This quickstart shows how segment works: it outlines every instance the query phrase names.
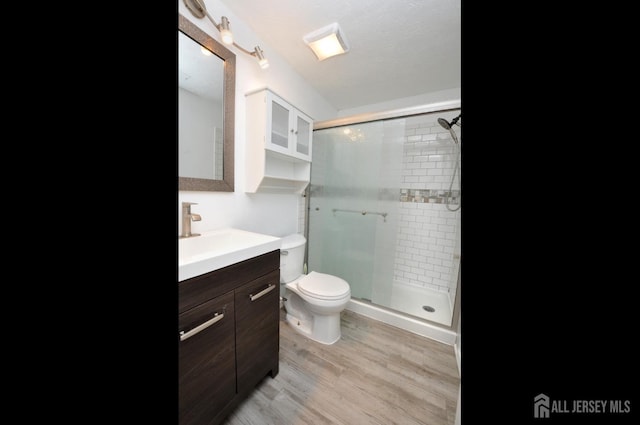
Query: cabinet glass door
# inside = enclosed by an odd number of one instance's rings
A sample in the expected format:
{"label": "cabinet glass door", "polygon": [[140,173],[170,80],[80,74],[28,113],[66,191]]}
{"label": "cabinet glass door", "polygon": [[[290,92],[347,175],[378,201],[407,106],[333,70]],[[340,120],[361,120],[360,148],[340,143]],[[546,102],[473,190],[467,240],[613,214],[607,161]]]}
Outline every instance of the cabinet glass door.
{"label": "cabinet glass door", "polygon": [[296,153],[309,157],[311,154],[310,150],[311,138],[311,123],[302,117],[298,115],[296,129],[297,127],[296,140]]}
{"label": "cabinet glass door", "polygon": [[271,144],[279,146],[287,150],[289,149],[289,110],[274,100],[272,104],[271,140]]}

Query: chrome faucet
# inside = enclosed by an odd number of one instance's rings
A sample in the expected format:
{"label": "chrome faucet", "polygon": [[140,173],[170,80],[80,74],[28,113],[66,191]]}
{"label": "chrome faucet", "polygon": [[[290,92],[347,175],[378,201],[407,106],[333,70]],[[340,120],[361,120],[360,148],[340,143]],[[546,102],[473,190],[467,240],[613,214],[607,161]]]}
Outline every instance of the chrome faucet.
{"label": "chrome faucet", "polygon": [[197,233],[191,233],[191,221],[201,221],[201,215],[191,212],[191,205],[197,205],[197,203],[187,202],[182,202],[182,233],[179,238],[186,238],[196,236],[201,236]]}

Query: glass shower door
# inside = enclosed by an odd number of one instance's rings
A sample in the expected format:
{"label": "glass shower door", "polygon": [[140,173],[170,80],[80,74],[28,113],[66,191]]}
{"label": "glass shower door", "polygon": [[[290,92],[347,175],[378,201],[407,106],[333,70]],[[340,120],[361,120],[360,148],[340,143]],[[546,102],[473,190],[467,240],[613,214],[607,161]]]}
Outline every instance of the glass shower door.
{"label": "glass shower door", "polygon": [[399,167],[389,167],[390,163],[401,164],[402,143],[389,143],[388,131],[385,137],[384,122],[374,122],[314,131],[313,158],[310,189],[308,255],[308,269],[341,277],[349,283],[352,297],[379,303],[376,298],[389,298],[391,289],[389,284],[393,278],[393,266],[396,226],[396,216],[395,212],[399,190]]}
{"label": "glass shower door", "polygon": [[449,326],[458,300],[459,265],[461,256],[460,165],[460,142],[461,126],[455,126],[456,138],[439,121],[452,122],[461,113],[454,109],[315,130],[314,135],[308,218],[308,270],[339,276],[349,283],[353,298],[413,316]]}

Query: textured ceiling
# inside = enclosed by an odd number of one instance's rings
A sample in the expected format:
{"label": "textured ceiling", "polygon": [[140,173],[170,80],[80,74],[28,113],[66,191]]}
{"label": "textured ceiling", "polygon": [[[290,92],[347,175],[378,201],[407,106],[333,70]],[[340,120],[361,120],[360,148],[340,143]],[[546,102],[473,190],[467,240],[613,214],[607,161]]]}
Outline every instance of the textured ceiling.
{"label": "textured ceiling", "polygon": [[[281,56],[332,105],[339,110],[357,107],[400,98],[461,87],[461,0],[223,0],[224,4],[249,26],[258,36]],[[337,21],[346,37],[351,51],[319,62],[302,39],[306,34]],[[264,48],[267,59],[269,52]]]}

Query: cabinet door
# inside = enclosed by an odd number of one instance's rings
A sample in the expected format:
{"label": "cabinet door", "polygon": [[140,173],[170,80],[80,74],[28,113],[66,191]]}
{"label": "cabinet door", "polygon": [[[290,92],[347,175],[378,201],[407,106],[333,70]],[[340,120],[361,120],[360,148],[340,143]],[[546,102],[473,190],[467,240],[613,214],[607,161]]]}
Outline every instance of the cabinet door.
{"label": "cabinet door", "polygon": [[267,114],[267,135],[265,143],[265,148],[285,154],[290,155],[292,151],[292,147],[291,143],[293,134],[293,129],[290,122],[293,108],[286,102],[277,96],[270,92],[266,92]]}
{"label": "cabinet door", "polygon": [[274,378],[278,372],[279,332],[279,278],[280,274],[278,269],[235,290],[236,324],[236,349],[237,371],[238,393],[245,393],[249,391],[269,373]]}
{"label": "cabinet door", "polygon": [[234,330],[234,294],[233,291],[205,302],[179,315],[179,384],[178,388],[179,404],[179,424],[185,425],[210,423],[234,397],[236,393],[235,345]]}
{"label": "cabinet door", "polygon": [[294,150],[293,155],[304,160],[311,161],[312,135],[312,119],[298,111],[294,111],[294,140],[293,144]]}

